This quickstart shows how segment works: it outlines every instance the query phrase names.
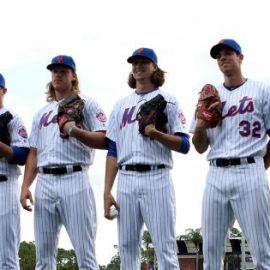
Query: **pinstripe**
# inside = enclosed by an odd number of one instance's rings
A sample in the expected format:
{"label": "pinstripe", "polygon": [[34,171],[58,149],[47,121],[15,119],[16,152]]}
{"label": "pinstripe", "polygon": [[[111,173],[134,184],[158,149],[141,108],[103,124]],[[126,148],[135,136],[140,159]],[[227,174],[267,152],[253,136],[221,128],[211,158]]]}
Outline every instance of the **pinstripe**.
{"label": "pinstripe", "polygon": [[173,187],[168,170],[164,169],[145,173],[121,171],[118,180],[117,198],[121,212],[118,223],[119,241],[121,260],[121,270],[126,269],[135,270],[139,269],[140,257],[140,246],[143,223],[145,223],[153,242],[159,264],[159,269],[168,270],[179,269],[178,260],[176,254],[176,247],[174,230],[175,218],[175,199]]}
{"label": "pinstripe", "polygon": [[[61,138],[58,125],[56,119],[59,101],[53,101],[39,111],[34,117],[30,139],[30,146],[37,149],[37,167],[69,165],[79,164],[83,167],[83,171],[74,173],[59,175],[39,174],[35,192],[35,204],[34,223],[36,246],[37,259],[36,270],[56,270],[56,259],[59,235],[62,226],[64,225],[74,248],[80,270],[94,270],[98,269],[98,265],[96,261],[95,246],[96,231],[97,227],[96,220],[96,209],[95,200],[87,173],[88,168],[93,162],[94,154],[94,150],[88,147],[74,138],[65,139]],[[91,131],[95,131],[106,130],[105,118],[101,119],[98,115],[100,108],[96,101],[89,97],[83,96],[85,102],[84,115],[84,120],[81,127]]]}
{"label": "pinstripe", "polygon": [[176,249],[175,232],[174,228],[175,224],[175,201],[174,190],[169,171],[173,166],[172,154],[170,149],[155,140],[150,140],[148,137],[140,135],[138,129],[138,121],[136,121],[136,115],[140,107],[145,101],[149,100],[158,94],[162,94],[168,102],[166,109],[166,113],[168,117],[167,129],[169,134],[174,134],[178,132],[187,133],[183,114],[175,98],[162,90],[159,89],[140,95],[135,92],[128,96],[117,102],[112,111],[106,135],[110,139],[116,143],[117,151],[117,161],[119,165],[142,164],[148,164],[153,165],[164,164],[167,168],[148,172],[133,172],[120,170],[118,175],[117,198],[117,202],[120,208],[120,214],[118,220],[118,233],[121,262],[121,270],[138,270],[140,267],[140,248],[143,226],[145,224],[149,231],[154,245],[157,256],[158,266],[160,270],[175,270],[179,269]]}
{"label": "pinstripe", "polygon": [[[20,240],[20,206],[19,199],[20,189],[18,181],[18,178],[21,173],[20,169],[18,165],[9,163],[6,158],[2,157],[0,159],[0,175],[4,175],[7,176],[8,180],[4,182],[0,182],[0,258],[0,270],[19,270],[19,259],[18,255]],[[9,110],[5,107],[0,107],[0,114],[10,111],[14,118],[8,123],[8,129],[11,140],[11,147],[17,146],[18,147],[29,147],[29,143],[23,121],[18,115]]]}
{"label": "pinstripe", "polygon": [[[210,166],[203,198],[202,213],[202,224],[204,259],[204,270],[218,270],[223,269],[224,241],[225,242],[228,229],[237,220],[246,238],[250,248],[253,259],[254,268],[257,270],[270,270],[270,205],[268,181],[263,161],[269,139],[267,132],[270,128],[270,88],[262,83],[250,80],[247,80],[244,84],[230,92],[222,84],[218,88],[223,106],[222,113],[222,124],[216,128],[207,129],[207,136],[209,140],[211,148],[207,156],[208,160],[223,158],[237,158],[254,157],[256,162],[253,164],[245,164],[228,167],[218,167]],[[190,131],[194,133],[196,125],[196,120],[194,119],[191,125]]]}
{"label": "pinstripe", "polygon": [[270,200],[270,196],[267,178],[263,165],[262,159],[257,158],[256,163],[252,164],[235,166],[228,168],[220,168],[211,166],[207,178],[207,182],[204,194],[203,205],[202,223],[204,259],[204,270],[217,269],[223,269],[224,245],[226,238],[228,227],[234,223],[234,215],[238,221],[249,244],[253,258],[254,268],[260,270],[270,269],[270,257],[269,253],[270,247],[270,214],[269,210]]}
{"label": "pinstripe", "polygon": [[[37,253],[37,270],[45,269],[52,270],[56,269],[56,254],[58,241],[58,237],[61,226],[64,225],[74,247],[80,269],[99,269],[95,257],[95,249],[94,244],[96,233],[96,208],[93,194],[88,177],[87,172],[76,172],[78,173],[68,174],[61,176],[51,176],[40,174],[37,182],[35,194],[36,205],[35,206],[35,234]],[[42,215],[42,219],[38,218]]]}
{"label": "pinstripe", "polygon": [[[38,167],[40,167],[52,165],[80,164],[88,166],[92,164],[95,150],[85,145],[74,138],[64,139],[61,138],[56,118],[59,101],[53,101],[43,108],[35,115],[33,120],[30,141],[31,146],[38,149]],[[83,124],[83,127],[88,130],[94,131],[101,130],[105,130],[106,126],[104,122],[98,120],[96,113],[89,114],[91,112],[99,110],[99,105],[92,98],[83,96],[86,103],[84,111],[85,117]]]}
{"label": "pinstripe", "polygon": [[[169,102],[166,108],[167,111],[169,124],[167,125],[168,133],[174,134],[178,132],[187,133],[185,123],[181,122],[180,117],[183,113],[175,97],[159,89],[158,90],[150,92],[142,96],[135,93],[135,92],[128,96],[117,102],[112,111],[108,125],[106,136],[117,143],[117,156],[119,164],[133,164],[137,163],[152,164],[163,164],[172,169],[173,163],[171,152],[167,147],[159,143],[144,136],[139,136],[138,123],[136,120],[136,114],[141,104],[159,94],[163,95],[165,99]],[[132,107],[134,110],[131,116],[128,118],[123,117],[125,111],[132,111]]]}
{"label": "pinstripe", "polygon": [[20,219],[19,196],[19,185],[16,177],[9,177],[8,181],[4,182],[0,182],[0,206],[1,204],[0,213],[0,269],[7,270],[15,270],[19,269],[19,259],[18,254],[20,239]]}

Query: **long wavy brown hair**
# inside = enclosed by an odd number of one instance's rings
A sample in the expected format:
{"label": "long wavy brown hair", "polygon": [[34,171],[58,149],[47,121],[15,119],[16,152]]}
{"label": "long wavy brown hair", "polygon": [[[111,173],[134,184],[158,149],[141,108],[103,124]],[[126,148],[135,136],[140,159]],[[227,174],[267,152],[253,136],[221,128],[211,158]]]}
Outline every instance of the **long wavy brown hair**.
{"label": "long wavy brown hair", "polygon": [[[157,68],[153,73],[151,77],[151,81],[154,85],[155,87],[159,87],[163,85],[165,81],[165,74],[166,72],[161,69],[158,66]],[[130,72],[128,79],[128,84],[132,89],[136,89],[136,81],[133,76],[132,72]]]}
{"label": "long wavy brown hair", "polygon": [[[44,93],[48,96],[46,98],[47,102],[50,102],[56,100],[55,90],[52,84],[52,82],[49,82],[46,86],[47,91]],[[76,94],[79,94],[80,92],[79,82],[77,74],[74,71],[73,73],[75,78],[72,83],[72,92]]]}

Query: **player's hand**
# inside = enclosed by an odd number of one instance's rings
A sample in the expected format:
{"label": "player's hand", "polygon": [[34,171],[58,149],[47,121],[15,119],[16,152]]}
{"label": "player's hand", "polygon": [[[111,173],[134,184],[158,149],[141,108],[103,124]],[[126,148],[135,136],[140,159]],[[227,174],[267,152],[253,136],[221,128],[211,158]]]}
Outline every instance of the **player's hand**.
{"label": "player's hand", "polygon": [[214,112],[219,110],[220,106],[220,102],[216,101],[218,102],[215,102],[208,107],[208,110]]}
{"label": "player's hand", "polygon": [[154,124],[150,124],[146,126],[144,130],[144,134],[149,137],[151,137],[151,134],[155,131],[156,131],[155,125]]}
{"label": "player's hand", "polygon": [[[34,202],[31,191],[30,192],[29,188],[22,188],[21,193],[20,201],[23,208],[26,210],[31,212],[32,210],[32,205],[34,205]],[[28,204],[28,201],[30,201],[30,204]]]}
{"label": "player's hand", "polygon": [[110,210],[111,206],[114,206],[119,212],[119,207],[111,193],[107,194],[104,194],[104,217],[110,220],[112,220],[112,218],[110,216]]}
{"label": "player's hand", "polygon": [[74,121],[68,121],[70,122],[66,122],[63,127],[62,130],[63,128],[63,133],[66,134],[68,134],[70,127],[77,125],[76,124],[76,122]]}

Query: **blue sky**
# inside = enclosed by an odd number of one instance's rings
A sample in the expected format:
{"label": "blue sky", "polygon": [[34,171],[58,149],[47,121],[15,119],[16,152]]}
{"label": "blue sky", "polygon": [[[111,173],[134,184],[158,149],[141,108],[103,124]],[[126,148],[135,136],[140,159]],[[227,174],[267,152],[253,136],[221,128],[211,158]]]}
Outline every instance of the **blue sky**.
{"label": "blue sky", "polygon": [[[51,78],[46,66],[55,55],[62,54],[72,55],[77,65],[82,92],[95,98],[109,115],[115,101],[131,92],[126,83],[130,67],[125,60],[136,48],[143,47],[154,48],[159,58],[159,66],[167,72],[166,82],[163,88],[177,97],[189,124],[191,120],[200,89],[206,83],[219,84],[222,80],[222,76],[218,70],[215,61],[209,57],[209,48],[223,38],[234,38],[241,44],[244,55],[243,70],[246,77],[264,81],[270,84],[269,65],[270,55],[269,20],[267,0],[252,1],[236,0],[223,1],[217,0],[191,0],[187,1],[175,0],[140,0],[136,1],[126,0],[75,0],[45,0],[10,0],[1,2],[1,34],[0,71],[6,78],[8,90],[5,104],[21,115],[24,119],[30,133],[32,116],[40,107],[45,105],[45,85]],[[177,213],[176,234],[183,234],[186,228],[200,228],[201,199],[208,165],[204,155],[198,155],[192,148],[189,155],[174,154],[175,167],[172,171],[177,199]],[[116,221],[109,222],[103,218],[103,191],[105,152],[99,151],[96,155],[96,160],[89,173],[96,198],[98,211],[97,256],[100,264],[106,264],[116,252],[112,245],[117,244]],[[22,211],[22,240],[33,241],[32,214]],[[72,248],[64,230],[60,239],[60,247]]]}

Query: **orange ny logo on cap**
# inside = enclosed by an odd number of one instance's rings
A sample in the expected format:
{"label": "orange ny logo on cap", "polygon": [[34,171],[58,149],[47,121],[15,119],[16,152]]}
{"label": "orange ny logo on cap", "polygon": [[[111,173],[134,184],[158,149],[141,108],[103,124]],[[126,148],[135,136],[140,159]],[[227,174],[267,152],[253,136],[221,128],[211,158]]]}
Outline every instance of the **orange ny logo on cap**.
{"label": "orange ny logo on cap", "polygon": [[140,54],[143,52],[144,48],[141,48],[137,49],[137,52]]}
{"label": "orange ny logo on cap", "polygon": [[63,60],[62,56],[58,56],[57,58],[57,62],[60,63],[64,62],[63,61]]}

